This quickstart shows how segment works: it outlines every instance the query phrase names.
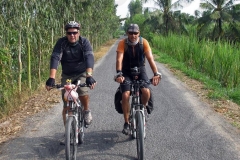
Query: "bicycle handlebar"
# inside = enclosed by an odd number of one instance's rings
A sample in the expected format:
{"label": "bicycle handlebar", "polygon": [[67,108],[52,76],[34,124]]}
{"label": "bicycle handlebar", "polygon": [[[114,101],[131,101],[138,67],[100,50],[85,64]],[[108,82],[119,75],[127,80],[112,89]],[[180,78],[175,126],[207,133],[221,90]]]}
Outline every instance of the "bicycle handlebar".
{"label": "bicycle handlebar", "polygon": [[[65,88],[63,87],[66,85],[57,84],[55,84],[51,87],[54,88],[61,90]],[[73,88],[80,87],[91,87],[89,86],[85,83],[83,83],[78,85],[72,84],[70,85],[75,85],[75,87]]]}

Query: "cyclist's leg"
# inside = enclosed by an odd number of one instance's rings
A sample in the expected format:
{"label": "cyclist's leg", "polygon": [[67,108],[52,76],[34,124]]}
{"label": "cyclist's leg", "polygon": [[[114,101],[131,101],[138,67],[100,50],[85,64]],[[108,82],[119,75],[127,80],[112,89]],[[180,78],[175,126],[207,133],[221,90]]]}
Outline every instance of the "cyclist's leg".
{"label": "cyclist's leg", "polygon": [[[92,121],[92,117],[91,112],[89,108],[89,96],[88,92],[89,88],[87,87],[78,87],[77,91],[79,96],[80,101],[84,108],[84,119],[87,125],[90,125]],[[77,80],[80,80],[82,84],[83,83],[87,82],[86,81],[86,73],[84,72],[74,77],[73,78],[73,82],[77,82]]]}
{"label": "cyclist's leg", "polygon": [[150,97],[150,90],[147,88],[141,88],[142,95],[141,96],[141,100],[142,104],[146,107]]}
{"label": "cyclist's leg", "polygon": [[127,123],[129,122],[128,118],[129,120],[130,106],[129,101],[130,95],[130,91],[124,91],[122,94],[122,108],[125,122]]}
{"label": "cyclist's leg", "polygon": [[[130,106],[129,102],[130,96],[130,85],[129,85],[123,84],[125,85],[120,85],[122,93],[122,107],[124,119],[125,123],[124,124],[122,133],[128,135],[129,133],[130,125],[129,127],[129,122]],[[125,77],[125,80],[129,80],[129,78],[127,77]]]}
{"label": "cyclist's leg", "polygon": [[[126,123],[130,122],[127,120],[129,119],[130,107],[129,101],[130,97],[130,85],[124,84],[120,84],[122,95],[122,106],[124,119]],[[129,77],[125,76],[125,80],[129,81],[130,79]]]}
{"label": "cyclist's leg", "polygon": [[[142,104],[146,107],[147,105],[148,100],[149,102],[150,95],[150,91],[148,87],[150,86],[148,84],[144,84],[144,85],[145,86],[141,87],[141,94],[142,92],[141,96],[141,100]],[[141,70],[139,78],[142,80],[148,81],[149,79],[146,73],[146,71],[145,67],[141,67]]]}

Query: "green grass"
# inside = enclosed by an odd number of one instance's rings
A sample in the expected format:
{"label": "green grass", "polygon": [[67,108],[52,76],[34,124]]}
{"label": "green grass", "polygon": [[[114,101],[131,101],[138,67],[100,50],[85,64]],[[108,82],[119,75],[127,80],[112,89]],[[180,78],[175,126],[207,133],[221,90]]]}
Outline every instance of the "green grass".
{"label": "green grass", "polygon": [[202,82],[206,88],[210,90],[208,97],[214,99],[226,99],[231,100],[239,105],[240,103],[240,52],[238,44],[232,44],[227,42],[219,41],[214,42],[206,39],[199,40],[194,32],[189,36],[170,34],[167,37],[160,35],[155,34],[151,37],[150,42],[153,49],[153,53],[159,55],[157,56],[162,57],[158,59],[159,62],[169,64],[173,68],[177,69],[181,71],[191,78],[195,79]]}
{"label": "green grass", "polygon": [[207,75],[197,71],[197,70],[191,68],[184,63],[182,62],[180,62],[170,56],[168,55],[170,54],[163,53],[158,50],[153,48],[153,53],[159,56],[157,57],[160,57],[155,60],[161,63],[167,64],[171,67],[173,68],[181,71],[189,77],[193,79],[195,79],[203,83],[207,89],[211,91],[207,96],[212,99],[229,99],[236,103],[240,105],[240,89],[235,88],[233,89],[228,89],[222,86],[221,83],[216,80],[212,79],[208,76]]}

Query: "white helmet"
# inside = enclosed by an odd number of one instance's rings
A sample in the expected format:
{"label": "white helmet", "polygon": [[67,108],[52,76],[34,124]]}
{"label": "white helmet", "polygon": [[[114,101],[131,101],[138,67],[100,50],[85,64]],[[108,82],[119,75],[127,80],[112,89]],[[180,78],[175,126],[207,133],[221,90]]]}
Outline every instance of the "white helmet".
{"label": "white helmet", "polygon": [[80,24],[74,21],[72,21],[68,22],[65,26],[65,30],[68,30],[70,28],[75,28],[79,30],[80,28]]}

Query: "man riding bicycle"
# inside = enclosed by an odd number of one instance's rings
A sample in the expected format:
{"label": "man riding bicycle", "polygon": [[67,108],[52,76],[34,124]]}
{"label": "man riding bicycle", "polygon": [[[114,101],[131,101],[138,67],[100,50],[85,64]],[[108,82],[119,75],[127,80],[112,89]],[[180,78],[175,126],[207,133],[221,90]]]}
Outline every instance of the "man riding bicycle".
{"label": "man riding bicycle", "polygon": [[[148,61],[152,70],[154,75],[152,79],[152,83],[154,86],[158,85],[162,77],[161,73],[159,73],[154,60],[151,49],[147,40],[139,36],[140,34],[139,26],[136,24],[130,24],[126,32],[128,37],[126,40],[124,39],[119,42],[117,50],[116,65],[116,70],[117,74],[114,78],[116,82],[120,83],[122,94],[122,107],[124,119],[125,121],[122,132],[128,136],[129,130],[129,116],[130,106],[129,102],[130,96],[130,85],[124,84],[122,83],[126,80],[132,80],[133,76],[131,74],[131,68],[138,67],[140,71],[140,75],[138,75],[138,79],[141,79],[147,81],[148,79],[146,72],[145,65],[145,56]],[[145,84],[141,89],[142,94],[141,97],[142,103],[146,109],[150,96],[149,84]],[[143,45],[142,47],[141,49],[141,45]]]}
{"label": "man riding bicycle", "polygon": [[[55,78],[59,62],[61,61],[62,70],[61,79],[61,83],[63,86],[68,78],[74,83],[78,81],[85,82],[89,87],[79,87],[77,90],[81,102],[84,107],[85,113],[84,119],[86,124],[90,125],[92,121],[92,117],[91,113],[89,109],[89,96],[88,92],[89,88],[92,89],[95,87],[96,81],[93,79],[92,74],[94,65],[94,61],[93,50],[91,45],[89,41],[85,38],[80,36],[80,24],[74,21],[69,21],[65,26],[66,36],[59,39],[55,45],[51,56],[50,67],[50,74],[49,78],[46,82],[46,87],[48,91],[55,83]],[[66,90],[62,90],[63,109],[62,114],[64,126],[65,126],[66,120],[67,103],[64,101],[63,96]]]}

